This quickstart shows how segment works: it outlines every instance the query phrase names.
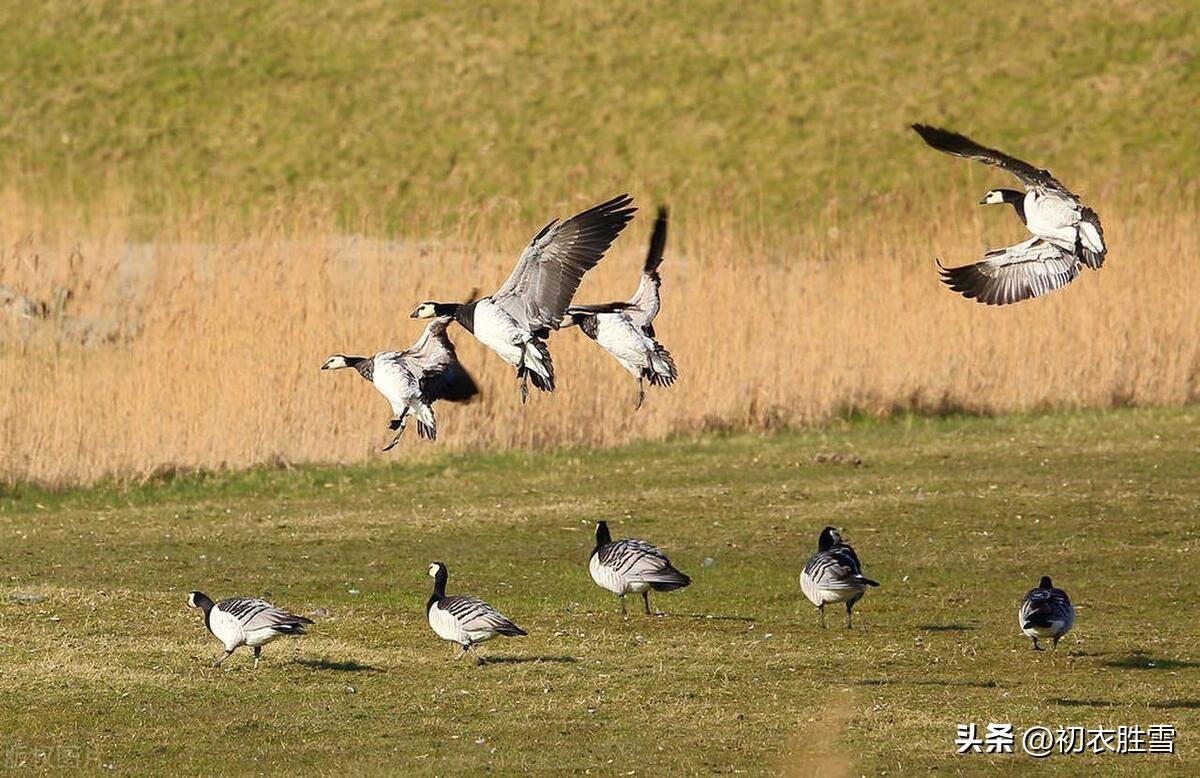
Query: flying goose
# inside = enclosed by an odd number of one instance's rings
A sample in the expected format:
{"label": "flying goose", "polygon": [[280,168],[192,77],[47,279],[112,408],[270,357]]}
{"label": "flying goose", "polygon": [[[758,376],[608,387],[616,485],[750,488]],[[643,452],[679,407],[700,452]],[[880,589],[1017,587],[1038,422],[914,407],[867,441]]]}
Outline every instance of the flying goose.
{"label": "flying goose", "polygon": [[880,586],[877,582],[862,575],[860,561],[852,547],[842,541],[840,533],[836,528],[828,526],[821,531],[818,541],[818,550],[808,561],[801,574],[800,583],[802,592],[818,608],[820,628],[825,629],[824,607],[827,603],[846,602],[846,629],[852,628],[852,609],[855,603],[864,596],[866,586]]}
{"label": "flying goose", "polygon": [[1025,186],[1025,194],[1011,189],[991,189],[979,204],[1010,204],[1033,237],[1009,247],[987,252],[980,263],[947,269],[938,262],[942,279],[953,291],[988,305],[1005,305],[1044,295],[1070,283],[1085,265],[1097,271],[1105,260],[1106,248],[1099,216],[1048,172],[994,149],[983,146],[960,134],[922,124],[913,124],[913,128],[929,146],[946,153],[979,161],[1008,171]]}
{"label": "flying goose", "polygon": [[254,668],[258,667],[262,646],[284,635],[305,635],[304,625],[313,623],[310,619],[287,612],[259,598],[227,598],[216,603],[201,591],[191,591],[188,600],[189,607],[203,609],[205,617],[205,625],[209,632],[221,642],[225,653],[212,664],[217,667],[240,646],[245,645],[254,648]]}
{"label": "flying goose", "polygon": [[641,408],[645,394],[643,379],[655,386],[671,386],[677,378],[678,373],[670,353],[656,340],[653,321],[660,308],[660,293],[661,279],[657,269],[662,261],[667,232],[668,215],[666,207],[660,207],[638,288],[628,302],[599,305],[570,305],[561,327],[577,326],[611,355],[638,380],[638,396],[636,408]]}
{"label": "flying goose", "polygon": [[434,562],[429,566],[428,574],[435,579],[433,591],[427,603],[427,617],[429,625],[438,636],[451,643],[459,645],[459,649],[454,658],[459,659],[469,651],[475,656],[477,666],[484,664],[484,659],[475,652],[474,645],[500,635],[509,636],[525,636],[527,633],[489,604],[476,598],[461,596],[446,596],[445,591],[448,575],[447,567],[442,562]]}
{"label": "flying goose", "polygon": [[451,317],[517,370],[523,403],[527,397],[529,380],[541,391],[552,392],[555,386],[553,365],[545,339],[552,329],[558,329],[584,274],[596,265],[635,212],[631,196],[621,195],[560,222],[553,220],[538,233],[524,250],[512,273],[498,291],[491,295],[466,303],[422,302],[411,314],[411,318]]}
{"label": "flying goose", "polygon": [[596,524],[595,545],[589,560],[589,572],[594,582],[601,587],[618,595],[620,602],[620,614],[626,614],[625,596],[629,593],[642,593],[644,610],[647,615],[651,613],[648,598],[648,590],[668,591],[686,587],[692,582],[688,576],[674,568],[665,554],[654,546],[642,540],[627,538],[613,541],[606,521],[601,521]]}
{"label": "flying goose", "polygon": [[464,403],[480,393],[473,379],[457,359],[455,348],[446,333],[451,317],[439,317],[430,322],[419,339],[405,351],[383,351],[370,357],[338,355],[330,356],[320,370],[353,368],[376,388],[391,404],[393,416],[389,426],[396,434],[383,451],[388,451],[399,442],[410,414],[416,417],[418,433],[421,438],[436,439],[436,423],[431,404],[438,400]]}
{"label": "flying goose", "polygon": [[1036,588],[1030,590],[1025,596],[1019,611],[1019,625],[1024,635],[1031,638],[1033,650],[1042,650],[1038,643],[1039,638],[1050,638],[1055,649],[1061,637],[1072,628],[1075,616],[1075,611],[1066,592],[1053,586],[1050,576],[1043,576]]}

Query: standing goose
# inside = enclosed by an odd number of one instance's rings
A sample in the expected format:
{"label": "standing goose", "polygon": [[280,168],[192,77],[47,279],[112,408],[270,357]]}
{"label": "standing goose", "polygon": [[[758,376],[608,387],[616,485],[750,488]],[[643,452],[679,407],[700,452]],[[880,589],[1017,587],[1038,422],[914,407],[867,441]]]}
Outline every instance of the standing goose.
{"label": "standing goose", "polygon": [[1008,171],[1025,186],[1025,194],[1009,189],[993,189],[986,193],[980,204],[1010,204],[1033,237],[1010,247],[987,252],[981,262],[956,268],[939,267],[943,281],[954,291],[988,305],[1005,305],[1044,295],[1070,283],[1085,265],[1097,271],[1105,260],[1106,248],[1099,216],[1048,172],[994,149],[983,146],[960,134],[922,124],[911,126],[932,148],[954,155],[973,159]]}
{"label": "standing goose", "polygon": [[427,617],[429,625],[438,636],[447,641],[458,645],[460,649],[453,658],[459,659],[469,651],[475,656],[477,666],[484,664],[484,660],[475,652],[474,645],[500,635],[509,636],[525,636],[527,633],[489,604],[476,598],[461,596],[446,596],[445,591],[449,571],[442,562],[434,562],[429,567],[428,574],[435,579],[433,591],[427,603]]}
{"label": "standing goose", "polygon": [[667,233],[668,215],[666,207],[660,207],[638,288],[628,302],[599,305],[570,305],[561,327],[577,326],[611,355],[638,380],[637,408],[641,407],[645,394],[643,381],[647,380],[654,386],[671,386],[678,377],[677,369],[669,352],[656,340],[653,321],[660,308],[660,294],[661,278],[657,270],[662,261]]}
{"label": "standing goose", "polygon": [[540,390],[551,393],[555,387],[553,365],[545,340],[551,329],[558,329],[584,274],[595,266],[636,211],[629,195],[621,195],[561,222],[551,221],[533,239],[523,252],[509,278],[495,294],[466,303],[423,302],[411,314],[412,318],[452,317],[486,346],[515,368],[519,379],[522,402],[527,398],[529,380]]}
{"label": "standing goose", "polygon": [[596,542],[589,561],[589,572],[594,582],[601,587],[618,595],[620,602],[620,614],[626,614],[625,596],[629,593],[642,593],[644,610],[647,615],[651,613],[648,598],[648,590],[669,591],[686,587],[690,584],[690,578],[673,567],[665,554],[654,546],[642,540],[627,538],[613,541],[606,521],[599,521],[596,527]]}
{"label": "standing goose", "polygon": [[1072,628],[1075,616],[1075,611],[1066,592],[1053,586],[1050,576],[1043,576],[1040,580],[1038,587],[1030,590],[1025,596],[1019,611],[1019,624],[1024,635],[1031,638],[1033,650],[1042,650],[1038,643],[1039,638],[1050,638],[1055,650],[1061,637]]}
{"label": "standing goose", "polygon": [[877,582],[862,575],[859,559],[851,546],[843,542],[840,533],[836,528],[827,526],[819,533],[818,550],[810,559],[802,571],[800,582],[802,592],[818,608],[820,628],[825,629],[824,607],[828,603],[844,602],[846,606],[846,629],[852,628],[852,609],[855,603],[864,596],[866,586],[880,586]]}
{"label": "standing goose", "polygon": [[379,352],[370,357],[338,355],[331,356],[322,366],[321,370],[353,368],[376,388],[391,404],[393,416],[389,426],[396,434],[383,451],[388,451],[399,442],[410,414],[416,417],[419,437],[436,440],[436,423],[432,408],[433,402],[442,399],[454,402],[465,402],[480,393],[473,379],[457,359],[455,348],[445,333],[451,317],[439,317],[429,323],[421,337],[407,350]]}
{"label": "standing goose", "polygon": [[304,625],[313,623],[310,619],[287,612],[259,598],[228,598],[215,603],[202,592],[194,591],[189,594],[188,607],[203,609],[205,617],[205,625],[209,632],[221,642],[225,653],[212,664],[217,667],[240,646],[245,645],[254,648],[254,668],[258,667],[262,646],[284,635],[305,635]]}

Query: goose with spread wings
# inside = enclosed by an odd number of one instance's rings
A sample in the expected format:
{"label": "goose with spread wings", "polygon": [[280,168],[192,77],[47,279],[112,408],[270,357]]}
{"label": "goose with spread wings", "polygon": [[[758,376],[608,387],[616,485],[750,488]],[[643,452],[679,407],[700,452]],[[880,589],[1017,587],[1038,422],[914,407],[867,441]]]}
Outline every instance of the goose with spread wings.
{"label": "goose with spread wings", "polygon": [[436,422],[432,407],[435,401],[467,402],[480,393],[472,377],[458,360],[455,349],[446,332],[451,317],[439,317],[430,322],[420,338],[409,348],[403,351],[383,351],[369,357],[338,354],[330,357],[322,366],[322,370],[353,368],[391,403],[393,416],[389,426],[396,434],[383,450],[388,451],[398,443],[405,429],[409,415],[416,417],[419,437],[436,440]]}
{"label": "goose with spread wings", "polygon": [[638,396],[636,407],[640,409],[645,397],[644,380],[654,386],[669,387],[677,380],[678,372],[671,355],[656,338],[653,322],[660,308],[661,279],[658,269],[662,261],[667,234],[668,212],[663,206],[658,212],[640,281],[635,293],[628,301],[598,305],[570,305],[561,327],[578,326],[583,333],[603,348],[638,381]]}
{"label": "goose with spread wings", "polygon": [[1049,172],[997,150],[983,146],[961,134],[922,124],[913,124],[913,128],[928,145],[942,152],[971,159],[1006,170],[1024,186],[1025,193],[1010,189],[991,189],[979,204],[1010,204],[1033,237],[1009,247],[987,252],[981,262],[955,268],[947,268],[939,264],[942,280],[954,291],[988,305],[1005,305],[1044,295],[1066,285],[1076,278],[1084,267],[1098,270],[1104,262],[1107,250],[1099,217]]}
{"label": "goose with spread wings", "polygon": [[410,315],[414,318],[451,317],[514,368],[521,383],[521,399],[526,400],[530,380],[539,391],[552,392],[555,387],[554,369],[546,340],[551,330],[558,329],[585,273],[596,265],[636,211],[630,195],[621,195],[582,212],[564,221],[553,220],[539,232],[525,249],[510,276],[495,294],[465,303],[423,302]]}

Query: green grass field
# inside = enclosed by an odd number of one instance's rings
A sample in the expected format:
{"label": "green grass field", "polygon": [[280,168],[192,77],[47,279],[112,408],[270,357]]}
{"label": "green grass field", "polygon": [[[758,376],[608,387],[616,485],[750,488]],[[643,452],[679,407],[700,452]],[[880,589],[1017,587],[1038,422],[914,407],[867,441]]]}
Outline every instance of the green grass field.
{"label": "green grass field", "polygon": [[[1196,767],[1200,726],[1200,573],[1194,563],[1200,507],[1200,408],[1023,417],[853,422],[794,435],[718,437],[617,450],[520,456],[436,455],[420,466],[271,471],[177,479],[136,488],[47,493],[21,487],[0,497],[0,699],[0,748],[8,766],[59,767],[71,759],[125,773],[460,773],[493,770],[619,774],[797,771],[833,775],[1046,768],[1023,754],[954,756],[955,724],[966,722],[1098,726],[1174,724],[1177,756],[1055,756],[1055,773],[1188,773]],[[604,517],[619,535],[643,536],[662,545],[695,582],[689,589],[652,599],[664,616],[619,618],[615,599],[592,585],[586,571],[593,520]],[[193,587],[217,597],[261,594],[302,613],[325,609],[308,637],[272,643],[256,672],[248,652],[211,669],[220,648],[184,601]],[[490,666],[460,664],[425,625],[426,566],[435,559],[450,565],[450,591],[484,596],[531,632],[528,638],[484,644]],[[841,525],[880,586],[856,608],[856,630],[820,629],[796,582],[821,526]],[[1044,572],[1072,594],[1078,623],[1056,652],[1033,653],[1016,629],[1016,604]],[[865,465],[817,464],[817,453],[855,453]]]}
{"label": "green grass field", "polygon": [[565,197],[596,198],[631,189],[643,199],[718,211],[737,207],[750,225],[805,222],[829,209],[849,214],[890,204],[896,192],[938,191],[967,170],[927,151],[906,127],[913,120],[948,124],[1050,168],[1093,201],[1111,190],[1132,197],[1161,197],[1164,186],[1200,172],[1190,96],[1200,84],[1200,18],[1192,4],[1166,1],[1016,5],[973,0],[931,9],[925,2],[690,2],[425,3],[366,0],[324,5],[296,0],[277,2],[80,4],[49,0],[34,14],[11,0],[0,3],[0,24],[7,43],[0,54],[0,171],[24,191],[86,203],[113,186],[130,193],[138,212],[176,217],[191,200],[257,210],[296,196],[338,209],[352,230],[381,220],[428,236],[431,221],[480,210],[505,218],[544,220]]}

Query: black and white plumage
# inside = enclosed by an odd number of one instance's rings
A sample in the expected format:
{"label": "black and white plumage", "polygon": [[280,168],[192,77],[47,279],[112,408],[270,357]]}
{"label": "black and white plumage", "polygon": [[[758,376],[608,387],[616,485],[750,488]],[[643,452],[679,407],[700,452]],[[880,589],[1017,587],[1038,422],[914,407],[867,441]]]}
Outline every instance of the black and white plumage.
{"label": "black and white plumage", "polygon": [[545,340],[551,330],[559,328],[569,305],[585,273],[595,266],[636,211],[629,195],[621,195],[560,222],[555,220],[546,225],[524,250],[509,278],[494,294],[466,303],[424,302],[411,313],[412,318],[452,317],[486,346],[515,368],[521,383],[522,402],[526,399],[529,380],[541,391],[552,392],[555,387],[554,368]]}
{"label": "black and white plumage", "polygon": [[383,351],[370,357],[334,355],[322,365],[321,370],[353,368],[376,388],[391,404],[393,415],[389,428],[395,431],[393,439],[383,450],[388,451],[400,441],[410,414],[417,419],[418,436],[436,440],[436,423],[432,407],[435,401],[467,402],[480,393],[472,377],[457,359],[455,349],[446,332],[451,317],[439,317],[430,322],[419,339],[405,351]]}
{"label": "black and white plumage", "polygon": [[1044,295],[1071,282],[1085,265],[1097,271],[1103,263],[1107,251],[1099,216],[1048,172],[994,149],[983,146],[960,134],[921,124],[913,124],[913,128],[929,146],[946,153],[979,161],[1008,171],[1024,185],[1025,193],[1009,189],[992,189],[981,199],[981,204],[1010,204],[1034,238],[1004,249],[987,252],[981,262],[956,268],[939,267],[943,282],[964,296],[989,305],[1005,305]]}
{"label": "black and white plumage", "polygon": [[626,614],[625,597],[628,593],[642,593],[644,610],[647,615],[651,613],[648,598],[649,589],[666,592],[686,587],[692,582],[688,576],[674,568],[665,554],[660,550],[646,541],[630,538],[613,541],[606,521],[599,521],[596,526],[595,545],[589,560],[589,572],[595,584],[619,596],[621,615]]}
{"label": "black and white plumage", "polygon": [[802,592],[818,608],[820,628],[825,628],[824,608],[826,604],[844,602],[846,606],[846,629],[852,628],[852,608],[864,595],[867,586],[880,586],[877,582],[864,576],[857,555],[852,547],[843,542],[840,532],[836,528],[827,526],[821,531],[818,541],[818,550],[808,561],[801,574],[800,583]]}
{"label": "black and white plumage", "polygon": [[427,617],[429,625],[440,638],[459,646],[455,659],[460,658],[469,651],[475,656],[477,665],[484,665],[484,660],[475,653],[474,645],[498,636],[524,636],[529,634],[485,601],[471,597],[446,595],[445,590],[448,578],[448,569],[442,562],[434,562],[429,567],[428,574],[435,579],[433,591],[427,603]]}
{"label": "black and white plumage", "polygon": [[676,381],[678,373],[671,355],[656,339],[653,321],[660,308],[661,279],[658,268],[662,261],[667,234],[668,212],[664,206],[658,212],[638,289],[628,301],[598,305],[570,305],[562,323],[563,327],[576,326],[603,348],[638,380],[638,397],[636,407],[640,408],[644,399],[644,380],[655,386],[668,387]]}
{"label": "black and white plumage", "polygon": [[1065,591],[1054,587],[1049,576],[1043,576],[1036,588],[1030,590],[1024,597],[1019,612],[1019,624],[1023,634],[1032,639],[1032,649],[1042,650],[1038,643],[1039,638],[1052,640],[1053,647],[1057,648],[1060,638],[1072,628],[1075,617],[1074,607]]}
{"label": "black and white plumage", "polygon": [[285,635],[305,635],[305,625],[313,623],[310,619],[290,613],[258,598],[227,598],[216,603],[202,592],[194,591],[189,594],[188,607],[203,609],[207,630],[221,642],[224,648],[224,654],[214,662],[212,666],[218,666],[242,645],[253,647],[254,667],[258,667],[263,645]]}

